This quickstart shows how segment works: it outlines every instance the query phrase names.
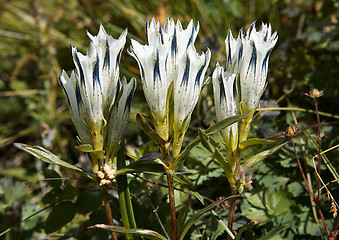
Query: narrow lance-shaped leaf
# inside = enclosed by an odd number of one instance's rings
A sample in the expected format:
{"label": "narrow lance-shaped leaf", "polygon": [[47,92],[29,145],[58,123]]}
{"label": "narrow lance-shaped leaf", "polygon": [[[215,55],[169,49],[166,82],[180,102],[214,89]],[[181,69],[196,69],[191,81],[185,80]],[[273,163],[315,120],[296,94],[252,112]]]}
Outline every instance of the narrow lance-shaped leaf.
{"label": "narrow lance-shaped leaf", "polygon": [[144,172],[153,172],[157,173],[164,172],[164,166],[156,161],[154,160],[138,160],[136,161],[131,163],[125,167],[120,169],[116,171],[116,175],[121,175],[129,173]]}
{"label": "narrow lance-shaped leaf", "polygon": [[255,164],[259,162],[269,155],[273,153],[280,148],[286,144],[288,142],[284,142],[268,150],[266,150],[257,154],[249,159],[242,165],[240,170],[245,173],[247,170]]}
{"label": "narrow lance-shaped leaf", "polygon": [[191,187],[183,180],[176,176],[174,176],[174,181],[180,183],[182,185],[192,194],[204,205],[205,205],[203,198],[200,194]]}
{"label": "narrow lance-shaped leaf", "polygon": [[266,240],[273,239],[271,238],[275,236],[275,235],[288,228],[288,226],[279,226],[275,228],[270,231],[264,236],[256,240]]}
{"label": "narrow lance-shaped leaf", "polygon": [[18,143],[14,143],[14,146],[24,151],[45,162],[58,165],[62,167],[70,170],[88,177],[93,180],[94,176],[91,174],[86,172],[82,169],[69,163],[62,160],[57,156],[42,147],[38,146],[32,146],[24,144]]}
{"label": "narrow lance-shaped leaf", "polygon": [[167,238],[156,232],[151,230],[135,228],[134,229],[130,229],[118,226],[111,226],[103,224],[97,224],[89,228],[100,228],[108,231],[117,232],[125,234],[129,234],[137,236],[139,236],[154,240],[167,240]]}
{"label": "narrow lance-shaped leaf", "polygon": [[165,140],[156,133],[148,123],[146,123],[146,122],[140,114],[137,114],[136,119],[137,122],[139,126],[158,146],[165,146],[166,142]]}
{"label": "narrow lance-shaped leaf", "polygon": [[211,210],[218,205],[230,199],[239,197],[239,195],[234,195],[232,196],[218,200],[204,208],[197,213],[192,216],[185,224],[183,227],[181,232],[179,236],[179,240],[183,240],[186,234],[195,222],[205,213]]}
{"label": "narrow lance-shaped leaf", "polygon": [[272,144],[277,143],[281,140],[269,140],[254,138],[250,139],[248,139],[244,141],[239,144],[239,147],[241,150],[246,148],[250,146],[257,145]]}
{"label": "narrow lance-shaped leaf", "polygon": [[252,219],[252,221],[248,223],[241,227],[236,236],[234,239],[235,240],[241,240],[241,235],[246,231],[252,229],[255,224],[255,223]]}
{"label": "narrow lance-shaped leaf", "polygon": [[[244,114],[246,115],[238,115],[230,117],[222,121],[216,123],[204,131],[207,135],[210,135],[218,132],[236,122],[246,117],[248,115]],[[175,163],[173,164],[177,165],[184,156],[192,149],[200,143],[201,139],[198,137],[197,137],[190,142],[188,144],[185,148],[181,153],[177,159],[175,159]]]}
{"label": "narrow lance-shaped leaf", "polygon": [[213,146],[213,144],[209,141],[211,140],[207,134],[201,130],[199,128],[199,136],[204,147],[212,153],[214,158],[215,158],[223,169],[228,180],[231,186],[234,182],[233,173],[230,166],[228,162],[221,153],[217,147]]}

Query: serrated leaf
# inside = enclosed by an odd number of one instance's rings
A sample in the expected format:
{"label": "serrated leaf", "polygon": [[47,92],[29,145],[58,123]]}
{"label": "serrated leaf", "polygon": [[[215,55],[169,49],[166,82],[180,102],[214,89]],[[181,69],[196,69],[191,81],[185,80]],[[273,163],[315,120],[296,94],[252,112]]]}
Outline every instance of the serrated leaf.
{"label": "serrated leaf", "polygon": [[252,139],[248,139],[240,143],[239,146],[240,149],[244,149],[250,146],[257,145],[272,144],[277,143],[281,140],[275,141],[277,140],[267,140],[263,139],[253,138]]}
{"label": "serrated leaf", "polygon": [[213,209],[213,208],[227,200],[229,200],[233,198],[239,197],[239,195],[232,195],[232,196],[218,200],[211,204],[207,206],[194,215],[186,222],[181,231],[178,239],[181,240],[183,240],[186,234],[195,222],[205,213]]}
{"label": "serrated leaf", "polygon": [[152,172],[157,173],[164,172],[164,166],[161,164],[153,160],[138,160],[136,161],[131,163],[125,167],[116,171],[116,175],[120,175],[129,173],[144,172]]}
{"label": "serrated leaf", "polygon": [[71,221],[74,217],[76,212],[75,209],[76,209],[74,203],[70,200],[66,200],[68,201],[63,201],[57,204],[53,209],[47,218],[45,224],[45,231],[47,234],[58,230],[64,226]]}
{"label": "serrated leaf", "polygon": [[138,228],[130,229],[119,226],[113,226],[102,224],[97,224],[89,228],[100,228],[108,231],[117,232],[125,234],[130,234],[132,235],[144,237],[149,239],[158,240],[167,240],[167,238],[156,232],[151,230],[143,229]]}
{"label": "serrated leaf", "polygon": [[31,146],[26,144],[18,143],[14,143],[14,146],[32,155],[37,158],[42,160],[48,163],[55,164],[64,168],[68,169],[77,173],[85,176],[91,179],[93,179],[93,175],[84,171],[84,170],[60,159],[59,157],[40,146]]}

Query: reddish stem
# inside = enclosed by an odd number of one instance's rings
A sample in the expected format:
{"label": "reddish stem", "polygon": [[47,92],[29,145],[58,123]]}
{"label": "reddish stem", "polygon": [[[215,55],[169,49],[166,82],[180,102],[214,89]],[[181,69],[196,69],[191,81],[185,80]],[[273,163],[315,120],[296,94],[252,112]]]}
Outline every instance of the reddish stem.
{"label": "reddish stem", "polygon": [[304,173],[298,156],[294,142],[293,137],[291,137],[291,139],[294,150],[298,164],[300,170],[305,183],[312,198],[316,205],[317,210],[322,220],[323,224],[324,225],[327,236],[330,237],[331,235],[326,224],[324,217],[320,208],[318,198],[315,198],[311,190]]}
{"label": "reddish stem", "polygon": [[[315,102],[315,106],[317,119],[318,131],[318,160],[318,173],[320,177],[321,165],[321,139],[320,122],[320,117],[318,111],[318,106],[317,102]],[[320,199],[320,180],[318,177],[318,202]]]}

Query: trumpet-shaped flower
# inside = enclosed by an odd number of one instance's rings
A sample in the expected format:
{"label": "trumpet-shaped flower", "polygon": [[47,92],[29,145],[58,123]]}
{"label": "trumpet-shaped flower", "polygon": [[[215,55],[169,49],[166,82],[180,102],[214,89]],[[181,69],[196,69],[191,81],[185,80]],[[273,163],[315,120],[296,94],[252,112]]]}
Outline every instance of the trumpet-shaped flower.
{"label": "trumpet-shaped flower", "polygon": [[241,102],[241,109],[242,113],[246,113],[253,114],[258,104],[265,87],[268,69],[269,56],[278,39],[277,31],[272,34],[271,25],[262,23],[261,29],[258,32],[255,27],[255,21],[250,26],[246,33],[246,35],[241,38],[242,44],[242,62],[239,70],[240,74]]}
{"label": "trumpet-shaped flower", "polygon": [[[153,18],[150,24],[146,24],[147,43],[143,45],[134,40],[131,40],[131,49],[130,54],[137,60],[140,70],[144,93],[145,97],[150,109],[155,127],[158,134],[166,140],[168,140],[170,130],[185,132],[189,122],[190,117],[197,102],[202,88],[205,83],[204,78],[210,59],[210,50],[208,49],[206,53],[198,54],[193,46],[200,26],[195,27],[193,21],[190,22],[187,29],[183,29],[179,20],[175,25],[173,19],[166,19],[163,29],[159,21],[157,24]],[[169,98],[173,92],[173,108],[169,108]],[[168,127],[169,121],[169,116],[173,117],[174,125]],[[173,88],[169,87],[172,83]]]}
{"label": "trumpet-shaped flower", "polygon": [[[127,85],[125,80],[122,85],[119,76],[119,64],[122,51],[126,41],[127,29],[122,33],[118,39],[114,39],[112,36],[108,35],[101,24],[98,36],[93,36],[88,32],[91,42],[86,55],[79,53],[76,48],[72,47],[73,60],[76,68],[69,77],[64,70],[59,77],[59,81],[66,95],[72,119],[82,144],[91,144],[94,150],[107,150],[112,148],[104,146],[107,137],[109,143],[113,138],[116,142],[121,136],[121,132],[125,126],[129,115],[129,108],[131,100],[135,87],[135,78]],[[120,108],[125,108],[127,111],[120,111]]]}
{"label": "trumpet-shaped flower", "polygon": [[129,119],[131,103],[136,86],[136,80],[134,77],[127,85],[126,79],[122,77],[122,94],[117,104],[114,105],[110,115],[108,124],[107,129],[107,134],[105,147],[105,151],[107,156],[112,158],[116,154],[119,149],[119,145],[124,131],[127,125]]}
{"label": "trumpet-shaped flower", "polygon": [[[229,117],[239,114],[238,103],[239,105],[239,97],[237,92],[236,81],[237,73],[224,72],[224,68],[217,63],[216,68],[213,73],[212,77],[213,81],[214,96],[217,120],[221,121]],[[227,127],[222,131],[222,135],[225,141],[226,146],[229,146],[230,150],[235,150],[237,146],[238,140],[238,123],[235,123]]]}
{"label": "trumpet-shaped flower", "polygon": [[225,42],[226,48],[226,72],[218,63],[213,74],[213,83],[216,112],[218,121],[222,121],[228,117],[241,113],[250,115],[242,120],[242,125],[236,124],[226,128],[222,133],[227,147],[233,151],[236,147],[237,143],[246,139],[254,112],[258,104],[266,83],[269,57],[271,52],[277,41],[278,37],[276,32],[272,34],[272,29],[270,24],[262,24],[261,30],[257,31],[255,28],[255,23],[253,21],[245,35],[241,29],[236,40],[229,29]]}

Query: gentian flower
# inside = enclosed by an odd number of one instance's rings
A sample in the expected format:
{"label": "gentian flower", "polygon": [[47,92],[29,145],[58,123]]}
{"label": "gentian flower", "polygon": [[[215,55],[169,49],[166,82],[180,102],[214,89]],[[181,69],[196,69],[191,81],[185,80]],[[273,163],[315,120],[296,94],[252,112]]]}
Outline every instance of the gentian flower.
{"label": "gentian flower", "polygon": [[167,19],[162,29],[160,22],[156,23],[154,17],[149,25],[147,21],[146,28],[147,42],[144,46],[132,39],[130,53],[137,61],[140,69],[144,93],[147,102],[151,113],[151,117],[156,131],[166,142],[173,130],[174,138],[173,146],[179,146],[180,149],[183,137],[189,124],[191,115],[196,105],[202,88],[206,82],[204,78],[210,59],[210,50],[208,49],[206,53],[198,54],[193,45],[197,36],[199,28],[199,23],[196,28],[192,20],[184,30],[179,20],[175,25],[173,19]]}
{"label": "gentian flower", "polygon": [[247,114],[253,114],[258,105],[261,96],[265,88],[268,69],[269,56],[278,39],[277,31],[272,34],[271,25],[262,23],[261,29],[258,32],[255,27],[255,22],[253,22],[247,31],[245,36],[241,37],[242,45],[242,60],[239,71],[240,75],[240,82],[241,94],[240,98],[241,104],[241,112]]}
{"label": "gentian flower", "polygon": [[[225,72],[224,68],[217,63],[216,68],[212,75],[215,103],[216,112],[217,120],[221,121],[229,117],[239,114],[239,96],[237,90],[236,83],[237,73]],[[238,123],[234,123],[221,131],[223,137],[226,145],[229,149],[227,150],[233,151],[237,148],[238,140]]]}
{"label": "gentian flower", "polygon": [[[121,136],[129,115],[129,110],[136,83],[133,78],[128,85],[124,80],[122,84],[119,77],[119,64],[122,51],[126,41],[127,29],[122,33],[118,39],[114,39],[112,36],[108,35],[101,24],[98,36],[93,36],[87,32],[91,42],[86,56],[78,52],[75,47],[72,47],[73,60],[76,68],[69,77],[64,70],[59,77],[59,82],[65,93],[70,111],[72,120],[78,133],[81,144],[91,144],[94,151],[100,151],[107,150],[110,154],[114,152],[110,145],[113,138],[115,142],[119,142]],[[97,170],[98,166],[95,160],[92,158],[92,168]],[[127,110],[121,112],[121,107]],[[108,142],[107,146],[104,145]]]}
{"label": "gentian flower", "polygon": [[255,28],[255,23],[253,21],[245,35],[241,29],[236,40],[229,29],[225,42],[226,48],[226,72],[218,63],[213,74],[213,79],[214,95],[218,122],[229,117],[238,114],[248,114],[249,116],[242,120],[241,124],[234,124],[226,129],[222,132],[227,148],[236,149],[237,142],[246,140],[255,109],[257,108],[259,101],[265,87],[268,69],[268,63],[270,54],[277,41],[278,37],[276,32],[272,33],[272,29],[270,24],[262,24],[261,30],[257,31]]}

